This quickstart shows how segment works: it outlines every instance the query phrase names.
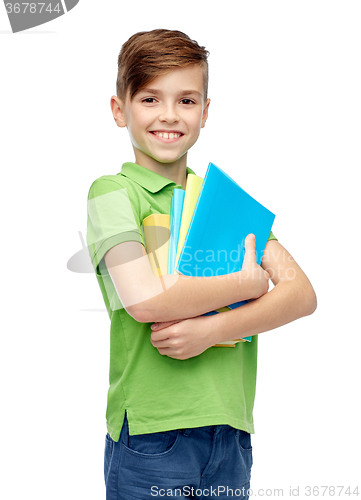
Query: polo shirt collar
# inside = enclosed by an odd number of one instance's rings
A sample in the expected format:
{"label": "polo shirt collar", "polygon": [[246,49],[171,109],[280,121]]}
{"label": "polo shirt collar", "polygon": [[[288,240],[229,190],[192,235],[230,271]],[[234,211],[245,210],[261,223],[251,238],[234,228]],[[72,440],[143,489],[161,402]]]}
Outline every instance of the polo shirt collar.
{"label": "polo shirt collar", "polygon": [[[172,184],[177,185],[175,182],[165,177],[150,170],[135,163],[129,162],[125,162],[122,166],[121,174],[132,180],[144,188],[153,193],[158,192],[166,186]],[[186,167],[187,174],[195,174],[192,168]]]}

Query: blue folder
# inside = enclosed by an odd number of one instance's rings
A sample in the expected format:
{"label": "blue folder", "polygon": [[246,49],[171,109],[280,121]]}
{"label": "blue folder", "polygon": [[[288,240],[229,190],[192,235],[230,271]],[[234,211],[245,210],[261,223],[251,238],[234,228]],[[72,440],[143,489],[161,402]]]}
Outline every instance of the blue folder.
{"label": "blue folder", "polygon": [[[177,264],[176,271],[187,276],[217,276],[236,272],[241,270],[244,256],[244,243],[247,235],[253,233],[256,238],[256,256],[257,262],[260,266],[266,244],[271,231],[275,215],[254,199],[246,192],[227,174],[221,169],[212,163],[210,163],[207,170],[183,247]],[[248,302],[242,301],[227,306],[233,309]]]}
{"label": "blue folder", "polygon": [[185,190],[177,188],[173,188],[173,195],[171,199],[170,220],[170,235],[169,242],[168,259],[168,263],[167,274],[173,274],[176,260],[176,255],[178,246],[179,236],[182,214],[183,206],[185,195]]}

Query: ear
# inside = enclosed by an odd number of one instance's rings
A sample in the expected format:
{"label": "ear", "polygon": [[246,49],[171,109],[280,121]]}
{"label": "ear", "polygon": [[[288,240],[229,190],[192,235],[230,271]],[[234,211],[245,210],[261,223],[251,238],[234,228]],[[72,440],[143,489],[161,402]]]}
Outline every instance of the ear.
{"label": "ear", "polygon": [[210,99],[207,99],[203,112],[202,117],[201,127],[202,129],[205,125],[206,121],[208,117],[208,111],[210,103]]}
{"label": "ear", "polygon": [[124,112],[124,105],[123,101],[116,96],[112,96],[111,99],[110,103],[113,116],[116,123],[118,127],[123,127],[127,126]]}

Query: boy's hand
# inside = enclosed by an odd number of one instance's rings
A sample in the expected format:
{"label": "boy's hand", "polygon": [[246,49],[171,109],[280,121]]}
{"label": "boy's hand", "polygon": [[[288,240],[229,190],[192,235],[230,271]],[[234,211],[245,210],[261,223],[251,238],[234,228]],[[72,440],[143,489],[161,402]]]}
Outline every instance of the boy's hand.
{"label": "boy's hand", "polygon": [[252,279],[254,282],[254,288],[255,292],[253,298],[257,298],[263,295],[268,291],[269,285],[269,281],[270,277],[269,273],[257,264],[255,250],[256,243],[254,234],[250,234],[246,237],[245,244],[245,253],[242,268],[242,275],[245,271],[246,273],[245,279]]}
{"label": "boy's hand", "polygon": [[152,345],[158,349],[159,353],[176,359],[183,360],[199,355],[208,348],[214,345],[218,341],[214,338],[211,327],[210,317],[204,316],[200,316],[190,319],[156,323],[151,326],[152,329],[151,340]]}

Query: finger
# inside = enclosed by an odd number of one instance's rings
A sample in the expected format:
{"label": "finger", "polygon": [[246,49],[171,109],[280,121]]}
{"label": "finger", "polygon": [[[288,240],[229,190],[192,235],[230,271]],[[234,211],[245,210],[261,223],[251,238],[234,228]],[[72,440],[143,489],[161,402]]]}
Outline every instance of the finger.
{"label": "finger", "polygon": [[162,348],[167,349],[171,348],[170,344],[169,346],[169,339],[164,339],[166,340],[157,341],[153,341],[151,342],[153,346],[154,347],[159,350],[160,349]]}
{"label": "finger", "polygon": [[151,325],[151,328],[154,332],[154,330],[158,331],[181,321],[182,320],[172,320],[174,321],[163,322],[153,323],[153,325]]}
{"label": "finger", "polygon": [[245,253],[243,263],[243,267],[245,267],[250,264],[256,264],[255,245],[256,245],[255,236],[254,234],[250,234],[246,237],[245,242]]}
{"label": "finger", "polygon": [[159,354],[162,354],[162,356],[169,356],[169,353],[170,355],[172,351],[170,347],[156,347],[157,351],[158,349]]}
{"label": "finger", "polygon": [[171,348],[159,348],[158,351],[161,355],[164,355],[174,359],[178,359],[183,360],[181,359],[186,359],[180,352]]}
{"label": "finger", "polygon": [[167,334],[164,328],[163,330],[155,332],[152,332],[150,337],[152,342],[156,343],[161,341],[165,341],[169,339],[169,337],[168,332]]}
{"label": "finger", "polygon": [[168,355],[168,357],[170,353],[170,349],[168,348],[158,348],[159,353],[162,355]]}

